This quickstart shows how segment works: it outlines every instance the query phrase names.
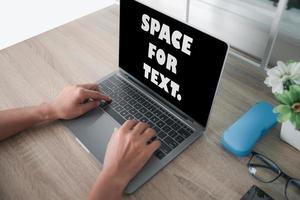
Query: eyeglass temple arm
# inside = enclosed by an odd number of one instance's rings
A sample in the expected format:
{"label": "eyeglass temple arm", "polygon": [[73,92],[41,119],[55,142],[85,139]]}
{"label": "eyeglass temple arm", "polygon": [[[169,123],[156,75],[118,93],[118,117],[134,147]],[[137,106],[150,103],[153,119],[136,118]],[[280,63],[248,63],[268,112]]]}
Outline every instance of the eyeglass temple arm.
{"label": "eyeglass temple arm", "polygon": [[295,180],[295,179],[289,182],[293,182],[291,183],[293,184],[300,189],[300,180]]}

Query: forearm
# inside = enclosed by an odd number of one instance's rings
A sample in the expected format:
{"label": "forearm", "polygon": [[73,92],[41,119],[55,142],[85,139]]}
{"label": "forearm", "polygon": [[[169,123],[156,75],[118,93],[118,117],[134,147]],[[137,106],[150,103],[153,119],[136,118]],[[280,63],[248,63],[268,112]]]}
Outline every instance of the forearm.
{"label": "forearm", "polygon": [[21,108],[12,109],[8,110],[0,111],[0,141],[9,137],[21,131],[31,127],[38,124],[45,122],[56,120],[56,117],[50,104],[45,103],[38,106],[27,107]]}
{"label": "forearm", "polygon": [[121,200],[122,198],[123,191],[125,187],[127,184],[120,180],[115,176],[111,176],[103,172],[101,172],[96,181],[89,195],[89,196],[88,200]]}

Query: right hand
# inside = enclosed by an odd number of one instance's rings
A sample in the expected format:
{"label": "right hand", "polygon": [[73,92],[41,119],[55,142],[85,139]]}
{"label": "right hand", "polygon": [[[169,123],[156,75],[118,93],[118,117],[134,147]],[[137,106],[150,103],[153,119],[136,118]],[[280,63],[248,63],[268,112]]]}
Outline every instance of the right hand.
{"label": "right hand", "polygon": [[155,129],[149,128],[148,124],[136,121],[137,120],[128,120],[117,130],[112,135],[106,151],[103,167],[101,174],[104,176],[108,176],[118,180],[114,180],[120,184],[124,189],[129,182],[142,168],[150,158],[154,152],[158,149],[160,145],[160,141],[155,140],[150,143],[147,142],[156,134]]}

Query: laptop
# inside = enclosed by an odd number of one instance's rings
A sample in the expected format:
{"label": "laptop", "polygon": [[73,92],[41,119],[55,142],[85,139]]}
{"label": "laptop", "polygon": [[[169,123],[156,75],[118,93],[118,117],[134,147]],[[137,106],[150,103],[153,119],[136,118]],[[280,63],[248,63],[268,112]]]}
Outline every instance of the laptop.
{"label": "laptop", "polygon": [[99,162],[103,162],[107,144],[115,127],[119,127],[128,119],[136,119],[147,123],[157,132],[156,138],[161,141],[161,147],[153,155],[143,168],[131,181],[125,189],[125,193],[131,194],[157,173],[201,136],[207,125],[208,119],[228,50],[228,45],[223,41],[198,30],[186,24],[133,0],[122,0],[120,4],[119,69],[103,78],[98,83],[103,93],[110,96],[113,101],[109,104],[104,104],[82,116],[76,119],[64,122],[84,149],[96,158]]}

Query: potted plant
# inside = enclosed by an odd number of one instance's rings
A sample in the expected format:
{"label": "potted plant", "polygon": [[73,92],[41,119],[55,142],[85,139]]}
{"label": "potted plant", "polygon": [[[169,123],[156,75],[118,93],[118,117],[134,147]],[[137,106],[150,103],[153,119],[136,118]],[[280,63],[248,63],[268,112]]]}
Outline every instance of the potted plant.
{"label": "potted plant", "polygon": [[288,63],[284,63],[280,61],[278,61],[275,67],[267,70],[267,77],[265,81],[266,85],[272,88],[272,92],[279,103],[279,105],[274,108],[273,112],[278,114],[277,117],[278,122],[282,123],[281,131],[280,135],[281,139],[293,146],[300,151],[300,62],[289,61]]}

